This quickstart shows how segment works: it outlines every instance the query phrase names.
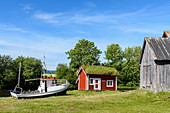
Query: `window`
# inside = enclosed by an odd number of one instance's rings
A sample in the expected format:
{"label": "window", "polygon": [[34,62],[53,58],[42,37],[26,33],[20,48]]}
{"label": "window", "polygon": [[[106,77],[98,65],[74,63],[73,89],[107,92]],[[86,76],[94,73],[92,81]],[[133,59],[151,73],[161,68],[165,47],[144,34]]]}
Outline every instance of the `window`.
{"label": "window", "polygon": [[93,85],[93,79],[90,79],[90,85]]}
{"label": "window", "polygon": [[57,84],[57,80],[55,80],[55,84]]}
{"label": "window", "polygon": [[52,80],[52,84],[55,84],[55,80]]}
{"label": "window", "polygon": [[113,80],[107,80],[107,87],[113,87]]}

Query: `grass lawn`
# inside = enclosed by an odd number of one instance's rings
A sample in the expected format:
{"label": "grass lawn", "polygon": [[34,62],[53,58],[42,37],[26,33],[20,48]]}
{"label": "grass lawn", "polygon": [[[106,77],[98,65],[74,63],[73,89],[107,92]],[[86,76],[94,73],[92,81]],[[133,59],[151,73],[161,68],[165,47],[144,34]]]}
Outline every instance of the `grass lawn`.
{"label": "grass lawn", "polygon": [[109,112],[114,113],[116,112],[121,113],[125,113],[130,112],[128,113],[137,112],[146,113],[150,112],[155,113],[159,112],[162,113],[170,112],[170,92],[160,92],[155,94],[155,93],[151,91],[135,90],[126,92],[110,91],[95,92],[93,91],[81,91],[76,90],[72,91],[68,91],[66,96],[54,96],[45,98],[31,99],[17,99],[10,97],[0,97],[0,112],[39,112],[37,113],[46,112],[75,112],[79,113],[80,112],[95,113],[101,112],[105,113]]}

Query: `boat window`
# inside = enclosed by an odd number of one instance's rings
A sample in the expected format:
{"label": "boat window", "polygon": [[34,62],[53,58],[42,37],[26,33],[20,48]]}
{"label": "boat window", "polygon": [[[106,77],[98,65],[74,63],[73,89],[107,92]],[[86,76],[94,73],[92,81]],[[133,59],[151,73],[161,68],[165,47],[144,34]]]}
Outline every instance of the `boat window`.
{"label": "boat window", "polygon": [[52,84],[55,84],[55,82],[56,81],[52,80]]}
{"label": "boat window", "polygon": [[44,83],[44,80],[41,81]]}

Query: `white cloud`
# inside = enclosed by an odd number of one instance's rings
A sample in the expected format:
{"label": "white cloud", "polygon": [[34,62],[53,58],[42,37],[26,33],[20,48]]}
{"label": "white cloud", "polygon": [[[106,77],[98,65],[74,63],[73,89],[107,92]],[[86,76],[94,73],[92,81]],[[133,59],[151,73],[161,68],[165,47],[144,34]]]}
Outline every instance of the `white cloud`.
{"label": "white cloud", "polygon": [[[43,51],[45,51],[46,59],[47,57],[46,62],[50,69],[55,69],[58,63],[68,63],[69,61],[65,52],[68,51],[73,48],[79,39],[82,39],[79,37],[67,38],[55,37],[41,36],[35,35],[31,35],[33,36],[31,39],[23,36],[19,37],[14,36],[8,37],[8,39],[1,37],[0,40],[0,54],[3,55],[10,55],[14,58],[16,58],[21,55],[25,57],[34,57],[42,60],[43,56]],[[11,39],[15,39],[16,40],[11,40]]]}
{"label": "white cloud", "polygon": [[73,48],[73,44],[77,42],[77,40],[81,37],[77,37],[66,39],[58,37],[51,37],[45,36],[41,36],[41,38],[36,38],[38,37],[34,36],[34,40],[29,39],[26,37],[12,37],[16,40],[12,40],[10,41],[1,39],[0,41],[0,45],[11,47],[19,48],[21,49],[25,48],[23,49],[28,49],[38,51],[42,51],[44,50],[51,53],[64,53],[70,49],[71,48]]}
{"label": "white cloud", "polygon": [[81,11],[77,11],[61,12],[52,13],[44,12],[38,12],[34,13],[33,17],[36,19],[42,20],[48,23],[65,24],[75,23],[76,24],[89,24],[102,23],[106,23],[115,24],[121,21],[122,20],[126,21],[127,18],[132,17],[141,16],[142,13],[145,12],[146,8],[144,8],[136,11],[119,14],[115,14],[110,12],[91,13],[92,12],[88,13],[80,10]]}
{"label": "white cloud", "polygon": [[57,17],[62,15],[62,13],[46,13],[42,12],[38,12],[34,14],[34,17],[38,19],[47,20],[55,19]]}
{"label": "white cloud", "polygon": [[40,12],[36,12],[33,16],[34,18],[42,20],[48,23],[59,23],[59,19],[61,19],[61,18],[63,14],[64,13],[50,13]]}
{"label": "white cloud", "polygon": [[30,33],[31,32],[21,29],[23,28],[18,28],[13,26],[3,25],[5,24],[0,24],[0,28],[1,30],[14,31],[26,33]]}
{"label": "white cloud", "polygon": [[107,21],[110,17],[111,19],[111,16],[105,15],[96,15],[90,16],[82,14],[78,14],[74,13],[76,14],[66,13],[43,13],[39,12],[41,13],[35,13],[33,16],[34,18],[42,20],[49,23],[55,23],[66,24],[70,23],[83,24],[93,23],[93,22],[97,23],[106,22],[106,19]]}
{"label": "white cloud", "polygon": [[29,13],[32,9],[33,11],[33,4],[21,4],[23,10],[27,13]]}

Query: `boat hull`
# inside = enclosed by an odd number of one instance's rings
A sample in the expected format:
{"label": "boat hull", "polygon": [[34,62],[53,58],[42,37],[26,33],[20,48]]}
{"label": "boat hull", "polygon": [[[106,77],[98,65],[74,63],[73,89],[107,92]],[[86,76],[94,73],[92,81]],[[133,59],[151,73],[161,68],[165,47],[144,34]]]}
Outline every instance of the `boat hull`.
{"label": "boat hull", "polygon": [[17,99],[22,98],[35,98],[49,96],[54,95],[60,93],[64,91],[68,88],[69,84],[69,82],[66,83],[68,84],[64,84],[59,86],[56,86],[53,88],[54,89],[46,92],[41,93],[27,94],[17,94],[13,92],[10,92],[12,97],[19,98]]}

